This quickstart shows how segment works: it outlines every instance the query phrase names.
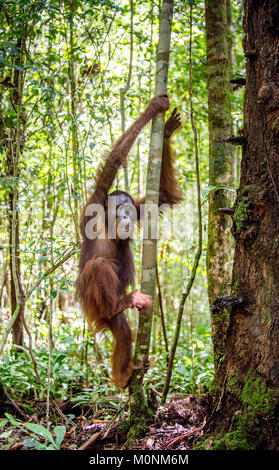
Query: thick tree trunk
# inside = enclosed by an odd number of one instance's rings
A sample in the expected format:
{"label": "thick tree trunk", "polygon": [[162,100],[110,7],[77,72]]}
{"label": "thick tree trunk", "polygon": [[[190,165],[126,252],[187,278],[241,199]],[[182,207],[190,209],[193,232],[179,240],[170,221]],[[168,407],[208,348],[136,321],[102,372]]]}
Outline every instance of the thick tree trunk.
{"label": "thick tree trunk", "polygon": [[[240,187],[238,191],[233,220],[233,231],[236,242],[235,257],[233,271],[233,289],[232,294],[243,301],[226,311],[227,321],[224,325],[224,333],[226,340],[224,355],[218,366],[215,383],[219,385],[219,395],[217,399],[219,413],[213,413],[212,423],[218,426],[218,420],[225,418],[231,430],[214,443],[212,448],[225,449],[279,449],[279,422],[278,409],[279,387],[279,246],[279,100],[279,4],[277,0],[246,0],[244,24],[245,30],[244,52],[247,59],[247,69],[244,114],[244,136],[246,140],[243,150]],[[214,315],[219,315],[217,308]]]}
{"label": "thick tree trunk", "polygon": [[[231,62],[230,58],[229,29],[228,14],[230,10],[227,0],[205,0],[206,35],[207,55],[208,101],[209,151],[209,185],[216,188],[209,196],[208,239],[207,264],[209,303],[213,303],[217,296],[228,295],[230,290],[232,269],[233,251],[233,240],[231,234],[231,219],[218,210],[222,208],[226,208],[232,206],[232,192],[224,189],[218,189],[219,185],[232,185],[233,159],[232,146],[221,141],[230,135],[231,129],[230,90],[229,86]],[[223,352],[222,317],[212,316],[212,326],[215,366]]]}

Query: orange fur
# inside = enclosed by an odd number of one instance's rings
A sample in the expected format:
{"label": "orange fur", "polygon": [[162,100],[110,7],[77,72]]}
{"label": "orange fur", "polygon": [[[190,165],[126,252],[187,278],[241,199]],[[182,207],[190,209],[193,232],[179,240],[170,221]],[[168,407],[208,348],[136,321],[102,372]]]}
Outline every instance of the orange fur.
{"label": "orange fur", "polygon": [[177,178],[174,166],[174,161],[175,153],[171,143],[170,139],[164,139],[162,158],[161,175],[160,184],[159,205],[166,203],[171,206],[178,203],[183,200],[182,194]]}
{"label": "orange fur", "polygon": [[83,309],[89,321],[89,322],[97,324],[100,319],[109,319],[115,311],[117,303],[117,293],[119,282],[117,274],[117,267],[110,259],[95,256],[87,262],[80,274],[77,280],[77,288],[79,292]]}
{"label": "orange fur", "polygon": [[[114,337],[114,346],[112,356],[112,377],[115,384],[122,388],[127,386],[133,370],[132,351],[132,335],[130,327],[123,311],[129,307],[136,307],[140,309],[149,309],[152,305],[152,299],[147,295],[137,292],[124,295],[127,286],[132,284],[134,272],[132,255],[129,245],[129,240],[91,240],[86,237],[85,226],[91,217],[85,216],[85,210],[88,204],[97,203],[102,205],[107,212],[106,199],[120,165],[125,164],[128,153],[131,147],[142,128],[158,113],[168,109],[169,103],[167,96],[159,96],[154,98],[139,118],[118,140],[114,145],[111,152],[101,167],[97,172],[95,188],[83,211],[81,221],[81,230],[83,237],[80,262],[80,273],[76,283],[83,310],[89,321],[93,323],[98,331],[110,328]],[[160,190],[160,199],[172,205],[181,200],[181,193],[175,177],[172,152],[168,138],[179,125],[177,115],[173,113],[167,123],[165,129],[169,135],[164,142],[161,183]],[[128,194],[124,193],[127,197],[127,202],[134,203]]]}
{"label": "orange fur", "polygon": [[119,285],[119,280],[117,274],[117,267],[115,263],[107,258],[96,256],[88,261],[77,279],[77,286],[82,302],[82,307],[89,322],[94,324],[96,331],[104,331],[106,328],[111,330],[115,338],[112,357],[112,378],[114,383],[122,388],[126,387],[131,375],[133,363],[132,358],[132,333],[125,315],[122,313],[113,316],[117,308],[118,299],[117,292]]}

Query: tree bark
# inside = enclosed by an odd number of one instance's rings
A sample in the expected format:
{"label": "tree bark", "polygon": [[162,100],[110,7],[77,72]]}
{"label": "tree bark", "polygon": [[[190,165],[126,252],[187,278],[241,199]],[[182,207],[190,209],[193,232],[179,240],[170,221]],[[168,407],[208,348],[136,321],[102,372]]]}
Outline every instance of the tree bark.
{"label": "tree bark", "polygon": [[[279,29],[279,5],[277,0],[246,0],[244,24],[245,31],[244,52],[247,59],[246,84],[244,110],[244,135],[246,143],[243,148],[240,185],[236,199],[233,220],[233,231],[236,242],[235,256],[233,270],[233,295],[240,301],[225,311],[226,321],[222,327],[226,341],[224,355],[218,366],[216,374],[216,384],[219,388],[217,408],[212,416],[211,424],[216,429],[221,420],[227,423],[228,433],[216,439],[216,430],[213,448],[222,449],[279,449],[279,428],[278,409],[279,387],[279,312],[278,303],[279,281],[279,236],[279,196],[279,162],[278,155],[279,133]],[[219,315],[217,308],[215,315]]]}
{"label": "tree bark", "polygon": [[165,403],[169,389],[171,379],[174,360],[178,343],[180,332],[185,303],[190,293],[196,277],[197,270],[202,252],[202,220],[201,199],[200,178],[199,161],[198,138],[197,130],[195,125],[193,105],[192,66],[192,31],[193,22],[192,18],[193,10],[193,6],[190,4],[190,25],[189,58],[189,86],[190,108],[190,113],[191,125],[194,137],[195,155],[197,190],[198,224],[198,246],[193,263],[193,265],[190,276],[188,280],[186,288],[182,295],[179,308],[174,336],[169,358],[166,378],[162,394],[161,402]]}
{"label": "tree bark", "polygon": [[19,165],[20,157],[20,153],[24,145],[23,111],[22,100],[24,85],[24,74],[22,70],[25,60],[26,25],[23,22],[20,32],[20,38],[17,45],[18,55],[13,62],[18,68],[15,69],[13,79],[16,91],[11,98],[12,104],[17,113],[16,122],[16,128],[10,130],[6,161],[7,171],[12,183],[8,189],[8,196],[9,206],[8,215],[9,237],[10,276],[10,287],[12,318],[15,316],[15,320],[13,324],[13,343],[18,346],[23,346],[24,341],[23,328],[21,316],[24,309],[24,295],[21,283],[20,260],[19,233],[19,185],[20,169]]}
{"label": "tree bark", "polygon": [[[151,236],[157,233],[158,217],[149,217],[150,210],[149,209],[150,205],[158,205],[164,129],[164,113],[160,113],[153,119],[152,124],[147,179],[144,218],[144,231],[147,236],[143,241],[141,286],[141,291],[154,297],[156,264],[156,256],[157,240]],[[139,367],[134,373],[131,380],[129,389],[130,395],[130,422],[133,427],[129,434],[131,437],[137,436],[146,430],[147,420],[149,412],[146,398],[143,387],[143,381],[145,370],[148,360],[152,323],[152,312],[142,310],[139,317],[137,338],[136,342],[134,360],[135,365]],[[159,41],[158,47],[156,79],[155,88],[155,95],[163,94],[167,94],[167,83],[173,8],[173,0],[163,0],[160,22]]]}
{"label": "tree bark", "polygon": [[[231,218],[218,210],[220,208],[226,208],[232,206],[232,192],[225,189],[218,189],[218,186],[231,185],[233,180],[233,159],[232,146],[221,141],[230,135],[231,131],[230,81],[230,70],[231,66],[229,38],[229,23],[228,19],[229,7],[227,0],[205,0],[206,35],[207,57],[208,99],[209,154],[209,186],[215,188],[209,195],[208,234],[207,267],[209,303],[213,303],[217,296],[228,295],[230,291],[232,270],[233,252],[233,240],[231,234]],[[215,367],[223,353],[222,316],[211,315]]]}

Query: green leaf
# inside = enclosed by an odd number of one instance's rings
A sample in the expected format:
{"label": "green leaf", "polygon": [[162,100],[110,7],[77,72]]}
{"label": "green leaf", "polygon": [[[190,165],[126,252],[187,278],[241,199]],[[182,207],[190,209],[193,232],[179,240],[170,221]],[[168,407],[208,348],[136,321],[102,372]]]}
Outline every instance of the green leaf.
{"label": "green leaf", "polygon": [[33,441],[34,445],[37,451],[38,450],[47,450],[47,445],[38,441],[34,440]]}
{"label": "green leaf", "polygon": [[47,429],[40,425],[33,423],[26,423],[24,424],[27,429],[43,437],[53,444],[55,446],[56,446],[55,442],[51,434]]}
{"label": "green leaf", "polygon": [[16,69],[20,71],[24,72],[24,68],[22,68],[22,67],[15,64],[11,65]]}
{"label": "green leaf", "polygon": [[23,442],[23,446],[26,447],[30,448],[35,447],[35,444],[33,439],[27,438],[28,439],[24,439]]}
{"label": "green leaf", "polygon": [[0,437],[1,439],[5,439],[7,438],[12,434],[13,430],[14,429],[11,429],[7,431],[2,433],[1,435],[0,433]]}
{"label": "green leaf", "polygon": [[15,426],[19,426],[21,423],[20,421],[15,419],[11,414],[7,413],[5,413],[5,415],[8,419],[11,424],[11,425]]}
{"label": "green leaf", "polygon": [[54,428],[54,432],[56,436],[56,445],[59,449],[64,438],[66,430],[66,427],[64,426],[57,426]]}
{"label": "green leaf", "polygon": [[0,421],[0,427],[4,427],[9,421],[8,419],[4,419]]}
{"label": "green leaf", "polygon": [[48,257],[46,256],[41,256],[38,260],[38,264],[40,265],[47,261],[48,259]]}
{"label": "green leaf", "polygon": [[231,186],[219,184],[219,185],[214,186],[210,186],[206,188],[203,189],[202,192],[203,197],[207,197],[210,193],[220,190],[226,190],[235,192],[236,190],[237,189]]}
{"label": "green leaf", "polygon": [[67,414],[66,416],[71,420],[75,419],[77,417],[73,414]]}
{"label": "green leaf", "polygon": [[65,344],[72,345],[75,343],[75,339],[73,337],[69,336],[67,337],[66,337],[62,339],[61,338],[61,343]]}

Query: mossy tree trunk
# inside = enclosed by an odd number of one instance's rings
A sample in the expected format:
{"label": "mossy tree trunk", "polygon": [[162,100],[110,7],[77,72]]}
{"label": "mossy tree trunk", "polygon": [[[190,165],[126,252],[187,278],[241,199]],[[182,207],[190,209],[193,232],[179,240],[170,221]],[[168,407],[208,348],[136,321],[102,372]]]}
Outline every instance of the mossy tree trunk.
{"label": "mossy tree trunk", "polygon": [[[193,89],[192,56],[193,23],[193,5],[190,3],[190,13],[189,17],[190,21],[189,55],[189,90],[190,112],[191,125],[194,137],[195,155],[196,176],[197,186],[197,197],[198,219],[198,246],[195,255],[192,268],[187,283],[185,291],[182,295],[179,308],[174,336],[169,357],[166,378],[162,394],[161,403],[165,403],[169,389],[173,368],[174,361],[180,333],[185,303],[190,293],[194,283],[202,251],[202,242],[203,238],[202,229],[202,218],[201,195],[199,160],[198,137],[197,129],[195,124],[193,104]],[[191,320],[191,335],[192,333],[192,318]],[[193,343],[192,345],[192,354],[193,352]]]}
{"label": "mossy tree trunk", "polygon": [[[152,125],[148,166],[144,218],[144,234],[142,260],[141,291],[154,297],[154,293],[156,277],[156,251],[157,245],[156,234],[158,230],[158,218],[152,215],[152,206],[158,205],[162,154],[165,118],[164,113],[160,113],[152,120]],[[134,364],[140,368],[134,372],[131,380],[129,389],[130,393],[130,422],[132,426],[130,436],[136,436],[146,430],[147,420],[149,412],[143,386],[143,379],[146,366],[148,362],[152,323],[152,312],[142,310],[139,316],[138,330],[135,351]],[[163,94],[167,94],[167,83],[171,33],[173,9],[173,0],[163,0],[160,22],[159,40],[157,58],[157,64],[155,90],[155,95]]]}
{"label": "mossy tree trunk", "polygon": [[[208,240],[207,263],[209,303],[213,303],[217,296],[228,295],[230,290],[233,254],[233,240],[231,234],[231,219],[218,210],[222,208],[226,208],[232,206],[232,192],[221,187],[232,185],[233,165],[233,159],[232,146],[221,141],[230,135],[231,129],[230,89],[229,85],[231,62],[230,58],[229,35],[229,21],[228,17],[229,9],[227,0],[205,0],[206,35],[207,57],[208,99],[209,152],[209,185],[214,188],[209,195]],[[217,318],[212,315],[212,327],[215,367],[222,354],[223,345],[222,326],[223,319],[221,315]]]}
{"label": "mossy tree trunk", "polygon": [[244,300],[225,312],[228,322],[224,325],[225,351],[217,373],[217,380],[215,384],[219,387],[218,412],[212,414],[211,427],[217,431],[218,423],[224,423],[224,417],[229,428],[229,432],[213,442],[212,448],[225,449],[279,449],[279,428],[278,409],[279,387],[279,314],[278,303],[279,281],[279,157],[278,153],[279,143],[279,36],[278,32],[279,12],[279,3],[275,0],[246,0],[244,23],[245,32],[244,51],[247,60],[245,100],[244,107],[244,136],[245,140],[242,157],[240,187],[238,191],[233,219],[233,231],[236,243],[233,271],[233,294]]}

